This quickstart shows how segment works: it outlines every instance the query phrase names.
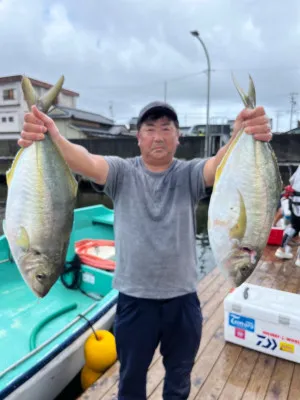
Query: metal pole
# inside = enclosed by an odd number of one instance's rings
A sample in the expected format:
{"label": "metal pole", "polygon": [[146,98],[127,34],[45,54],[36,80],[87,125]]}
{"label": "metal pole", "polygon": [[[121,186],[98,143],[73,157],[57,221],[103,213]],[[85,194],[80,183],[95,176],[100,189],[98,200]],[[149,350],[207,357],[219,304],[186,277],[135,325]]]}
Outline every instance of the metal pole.
{"label": "metal pole", "polygon": [[211,71],[211,67],[209,55],[206,47],[198,32],[199,31],[191,31],[191,34],[197,38],[200,42],[203,47],[206,56],[208,69],[207,70],[207,106],[206,121],[206,125],[205,146],[205,157],[209,157],[211,150],[210,142],[209,129],[209,121],[210,101],[210,89]]}

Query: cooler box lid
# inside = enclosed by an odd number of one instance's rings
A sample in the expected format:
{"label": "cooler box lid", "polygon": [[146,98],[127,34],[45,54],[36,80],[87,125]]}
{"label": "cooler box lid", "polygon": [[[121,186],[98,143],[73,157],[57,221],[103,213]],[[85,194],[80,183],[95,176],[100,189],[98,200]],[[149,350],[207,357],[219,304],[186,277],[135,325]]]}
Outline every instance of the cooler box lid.
{"label": "cooler box lid", "polygon": [[247,283],[244,283],[228,294],[224,301],[224,307],[225,311],[241,314],[267,322],[277,323],[287,325],[300,330],[300,294],[291,293]]}

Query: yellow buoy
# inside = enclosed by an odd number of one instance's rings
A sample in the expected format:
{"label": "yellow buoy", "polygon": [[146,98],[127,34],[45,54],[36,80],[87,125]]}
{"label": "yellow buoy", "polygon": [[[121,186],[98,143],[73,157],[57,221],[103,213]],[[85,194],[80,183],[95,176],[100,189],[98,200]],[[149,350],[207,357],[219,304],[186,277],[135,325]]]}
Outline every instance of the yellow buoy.
{"label": "yellow buoy", "polygon": [[104,330],[99,330],[91,334],[88,338],[85,343],[84,350],[84,354],[87,366],[91,369],[96,372],[103,372],[113,364],[117,359],[117,355],[115,339],[114,335],[108,331]]}
{"label": "yellow buoy", "polygon": [[82,368],[80,377],[81,381],[81,386],[83,390],[87,390],[97,379],[103,375],[101,372],[96,372],[92,370],[86,365],[85,364],[83,368]]}

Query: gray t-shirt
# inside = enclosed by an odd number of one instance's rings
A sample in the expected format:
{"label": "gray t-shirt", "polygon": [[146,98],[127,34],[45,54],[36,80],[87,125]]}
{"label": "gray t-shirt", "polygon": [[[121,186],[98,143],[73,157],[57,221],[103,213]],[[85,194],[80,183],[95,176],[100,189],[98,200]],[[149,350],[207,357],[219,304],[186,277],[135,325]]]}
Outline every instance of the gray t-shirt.
{"label": "gray t-shirt", "polygon": [[114,288],[125,294],[142,298],[166,299],[195,291],[197,286],[197,265],[195,237],[196,233],[196,224],[195,211],[199,200],[205,196],[205,186],[203,176],[203,168],[206,160],[196,159],[189,161],[174,159],[172,165],[164,172],[154,173],[147,170],[140,156],[125,159],[115,156],[104,156],[109,165],[107,181],[104,188],[105,193],[113,200],[115,213],[114,226],[116,253],[116,267],[113,283]]}

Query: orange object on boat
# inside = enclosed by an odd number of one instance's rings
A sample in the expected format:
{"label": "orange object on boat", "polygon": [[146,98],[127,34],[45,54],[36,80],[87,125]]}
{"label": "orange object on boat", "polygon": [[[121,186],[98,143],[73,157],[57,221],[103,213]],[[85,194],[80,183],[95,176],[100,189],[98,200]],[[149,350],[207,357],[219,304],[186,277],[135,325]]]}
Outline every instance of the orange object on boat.
{"label": "orange object on boat", "polygon": [[[98,239],[86,239],[75,242],[75,252],[79,257],[82,263],[93,267],[111,271],[115,270],[115,260],[110,259],[115,256],[115,245],[114,241],[110,240]],[[108,253],[106,259],[104,256],[105,252]],[[110,246],[112,249],[109,251]]]}

